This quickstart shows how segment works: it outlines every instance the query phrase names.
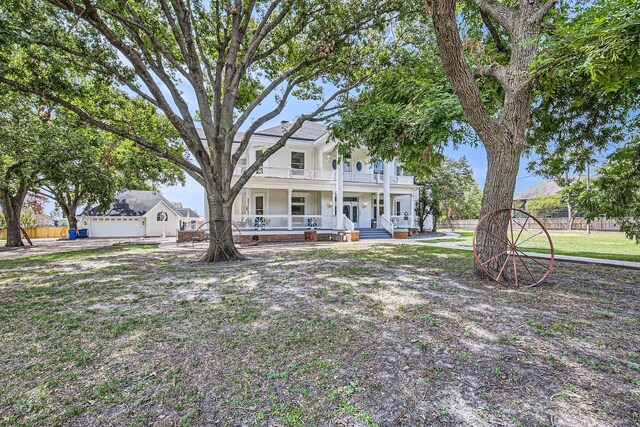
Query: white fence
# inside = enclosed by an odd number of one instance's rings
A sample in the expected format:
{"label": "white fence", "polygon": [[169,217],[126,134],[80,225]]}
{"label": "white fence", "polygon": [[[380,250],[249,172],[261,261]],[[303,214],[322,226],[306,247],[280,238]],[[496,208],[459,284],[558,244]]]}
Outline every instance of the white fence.
{"label": "white fence", "polygon": [[[456,229],[475,229],[479,219],[465,219],[463,220],[443,221],[439,222],[440,227]],[[610,219],[596,219],[591,222],[591,230],[598,231],[620,231],[620,227],[616,220]],[[567,230],[568,224],[568,218],[537,218],[548,230]],[[573,223],[572,230],[586,230],[587,226],[587,221],[583,218],[575,218]],[[536,228],[536,224],[530,221],[528,226],[532,228]]]}

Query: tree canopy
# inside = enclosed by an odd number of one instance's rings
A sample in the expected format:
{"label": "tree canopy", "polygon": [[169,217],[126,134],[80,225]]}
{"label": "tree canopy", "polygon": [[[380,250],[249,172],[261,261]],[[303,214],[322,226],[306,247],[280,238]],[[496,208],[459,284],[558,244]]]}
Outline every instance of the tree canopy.
{"label": "tree canopy", "polygon": [[[35,94],[74,111],[83,120],[101,129],[131,140],[143,148],[178,165],[205,188],[211,217],[215,226],[227,231],[220,248],[211,246],[205,258],[208,262],[239,258],[229,228],[232,202],[252,174],[308,120],[323,120],[339,111],[347,94],[386,62],[385,50],[377,47],[388,45],[386,26],[405,2],[384,0],[310,1],[288,0],[227,0],[211,2],[185,0],[132,2],[53,0],[8,0],[0,6],[1,45],[0,50],[0,81],[17,89]],[[280,114],[290,98],[316,100],[316,106],[300,114],[286,133],[234,179],[233,172],[257,129]],[[146,138],[140,129],[150,125],[137,112],[145,108],[163,113],[189,152],[188,156],[177,155],[171,148]],[[257,107],[273,100],[276,107],[258,115]],[[234,146],[234,139],[240,129],[244,130],[241,140]]]}

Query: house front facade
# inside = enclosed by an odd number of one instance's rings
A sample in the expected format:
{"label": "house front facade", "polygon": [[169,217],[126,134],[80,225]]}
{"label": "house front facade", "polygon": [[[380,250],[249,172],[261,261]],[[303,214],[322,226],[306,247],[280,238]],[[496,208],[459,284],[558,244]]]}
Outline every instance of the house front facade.
{"label": "house front facade", "polygon": [[79,228],[87,228],[89,238],[166,237],[176,236],[179,230],[195,230],[204,223],[204,218],[189,208],[179,208],[162,196],[161,192],[155,191],[131,190],[118,194],[107,209],[96,207],[89,209],[82,214],[79,223]]}
{"label": "house front facade", "polygon": [[[413,176],[407,175],[398,161],[373,162],[366,149],[355,149],[348,159],[340,159],[337,154],[335,141],[331,140],[328,130],[324,125],[307,121],[287,142],[286,146],[273,154],[249,180],[236,199],[233,206],[233,223],[241,230],[269,232],[279,231],[288,232],[312,229],[319,230],[358,230],[365,231],[378,229],[386,231],[390,237],[394,230],[414,228],[414,216],[417,191]],[[275,143],[290,127],[292,123],[284,122],[280,125],[254,133],[233,174],[237,177],[266,149]]]}

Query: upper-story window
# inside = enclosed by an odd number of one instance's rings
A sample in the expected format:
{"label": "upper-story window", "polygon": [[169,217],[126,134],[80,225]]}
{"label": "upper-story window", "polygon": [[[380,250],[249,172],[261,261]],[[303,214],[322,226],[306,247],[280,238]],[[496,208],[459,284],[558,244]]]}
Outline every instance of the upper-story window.
{"label": "upper-story window", "polygon": [[303,152],[291,152],[291,167],[292,169],[296,169],[303,170],[305,167],[305,153]]}
{"label": "upper-story window", "polygon": [[357,172],[361,172],[363,168],[362,162],[361,161],[357,161],[355,165],[356,170]]}
{"label": "upper-story window", "polygon": [[332,169],[335,170],[337,169],[337,160],[335,159],[333,159],[331,163]]}
{"label": "upper-story window", "polygon": [[404,176],[405,174],[404,169],[401,165],[397,165],[396,168],[396,176]]}
{"label": "upper-story window", "polygon": [[[258,159],[259,159],[263,152],[263,149],[257,149],[255,152],[256,161]],[[263,174],[264,172],[264,168],[263,170],[264,162],[256,171],[257,174]]]}
{"label": "upper-story window", "polygon": [[382,174],[384,168],[383,161],[377,161],[373,166],[373,170],[375,174]]}
{"label": "upper-story window", "polygon": [[351,172],[351,161],[349,160],[345,160],[343,163],[343,172]]}
{"label": "upper-story window", "polygon": [[168,214],[164,211],[159,211],[157,215],[157,221],[168,221]]}

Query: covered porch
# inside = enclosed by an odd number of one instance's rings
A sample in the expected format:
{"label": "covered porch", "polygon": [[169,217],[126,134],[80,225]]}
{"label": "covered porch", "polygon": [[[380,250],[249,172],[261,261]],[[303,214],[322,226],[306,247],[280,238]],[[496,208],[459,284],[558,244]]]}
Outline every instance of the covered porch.
{"label": "covered porch", "polygon": [[375,228],[384,228],[388,230],[394,228],[406,229],[414,226],[414,208],[415,198],[413,194],[391,194],[389,198],[390,207],[385,210],[383,193],[379,191],[343,191],[342,200],[337,199],[337,192],[333,190],[315,190],[259,188],[245,188],[234,202],[233,211],[233,223],[241,230],[353,230]]}

